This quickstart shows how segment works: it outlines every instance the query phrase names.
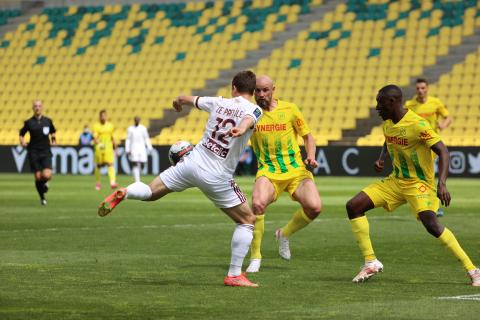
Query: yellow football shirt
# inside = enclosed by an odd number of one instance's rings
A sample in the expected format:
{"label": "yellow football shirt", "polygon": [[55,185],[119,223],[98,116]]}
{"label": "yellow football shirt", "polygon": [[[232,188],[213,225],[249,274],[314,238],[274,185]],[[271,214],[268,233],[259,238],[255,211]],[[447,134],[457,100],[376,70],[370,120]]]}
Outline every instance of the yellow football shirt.
{"label": "yellow football shirt", "polygon": [[425,119],[410,110],[409,110],[399,122],[395,124],[389,119],[384,122],[383,129],[388,151],[392,162],[393,170],[391,176],[402,179],[419,179],[424,181],[434,187],[434,154],[431,150],[431,146],[442,140]]}
{"label": "yellow football shirt", "polygon": [[438,132],[438,117],[441,116],[445,118],[450,114],[442,101],[436,97],[428,96],[425,103],[420,103],[415,95],[415,97],[405,103],[405,108],[413,111],[423,118],[427,120],[435,131]]}
{"label": "yellow football shirt", "polygon": [[94,124],[93,129],[93,134],[97,141],[98,142],[96,146],[95,145],[96,150],[113,150],[113,136],[114,128],[113,124],[107,121],[103,125],[99,122]]}
{"label": "yellow football shirt", "polygon": [[257,176],[266,176],[273,179],[288,179],[294,176],[300,168],[305,168],[297,140],[298,135],[304,136],[310,133],[311,131],[297,105],[286,101],[277,100],[277,105],[275,109],[271,111],[264,111],[263,116],[256,125],[251,140],[252,147],[257,159],[258,165],[258,169]]}

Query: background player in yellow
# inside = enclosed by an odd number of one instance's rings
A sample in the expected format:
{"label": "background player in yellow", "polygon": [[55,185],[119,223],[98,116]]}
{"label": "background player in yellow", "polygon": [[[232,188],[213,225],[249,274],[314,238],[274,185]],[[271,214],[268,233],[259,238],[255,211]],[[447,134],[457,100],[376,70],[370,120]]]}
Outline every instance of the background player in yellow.
{"label": "background player in yellow", "polygon": [[[433,129],[438,133],[442,130],[446,129],[452,122],[452,118],[443,102],[439,98],[428,95],[428,83],[426,79],[420,78],[416,80],[416,96],[406,102],[405,107],[413,111],[428,121]],[[441,206],[437,212],[437,216],[443,216],[444,212]]]}
{"label": "background player in yellow", "polygon": [[108,174],[111,188],[113,189],[117,187],[115,170],[113,166],[114,158],[114,153],[116,148],[116,144],[113,136],[114,128],[113,124],[107,120],[107,114],[106,110],[101,110],[99,113],[99,122],[95,123],[93,127],[93,131],[95,151],[95,169],[96,189],[101,190],[100,173],[100,169],[104,166],[108,166]]}
{"label": "background player in yellow", "polygon": [[410,109],[429,122],[431,126],[437,133],[441,130],[445,129],[452,123],[452,119],[444,103],[439,98],[428,95],[428,83],[426,79],[420,78],[416,80],[416,95],[405,103],[405,108]]}
{"label": "background player in yellow", "polygon": [[[445,206],[449,205],[451,198],[446,185],[449,162],[449,154],[447,149],[436,132],[432,129],[428,122],[413,112],[402,108],[402,93],[399,87],[392,85],[388,85],[380,90],[377,96],[377,110],[384,123],[383,129],[386,141],[380,159],[375,162],[375,170],[380,171],[384,168],[383,155],[387,150],[392,162],[393,171],[388,177],[370,185],[364,189],[348,202],[346,206],[353,233],[364,257],[365,263],[360,272],[353,278],[352,282],[361,282],[365,281],[377,273],[383,271],[383,265],[376,257],[370,240],[369,225],[365,212],[376,207],[384,207],[388,212],[407,202],[428,232],[439,240],[463,265],[471,279],[473,286],[480,286],[480,269],[476,268],[461,247],[452,232],[447,228],[440,224],[435,213],[439,205],[439,199]],[[439,156],[439,174],[437,187],[435,187],[434,164],[434,156],[432,151]]]}
{"label": "background player in yellow", "polygon": [[[288,261],[291,257],[289,246],[289,237],[312,222],[321,212],[321,200],[313,179],[313,175],[305,166],[312,168],[319,166],[315,158],[316,144],[309,127],[305,121],[303,115],[295,104],[273,98],[275,88],[272,80],[267,76],[259,76],[256,81],[255,98],[257,104],[263,109],[264,115],[257,125],[251,139],[251,143],[258,162],[258,170],[253,191],[253,210],[257,217],[251,249],[251,260],[246,272],[258,272],[261,264],[261,254],[260,250],[264,229],[264,216],[267,206],[276,200],[283,191],[287,191],[293,200],[299,202],[302,208],[296,211],[290,221],[282,228],[276,230],[275,236],[279,244],[279,255]],[[306,158],[303,163],[297,140],[297,134],[304,138],[306,153]]]}

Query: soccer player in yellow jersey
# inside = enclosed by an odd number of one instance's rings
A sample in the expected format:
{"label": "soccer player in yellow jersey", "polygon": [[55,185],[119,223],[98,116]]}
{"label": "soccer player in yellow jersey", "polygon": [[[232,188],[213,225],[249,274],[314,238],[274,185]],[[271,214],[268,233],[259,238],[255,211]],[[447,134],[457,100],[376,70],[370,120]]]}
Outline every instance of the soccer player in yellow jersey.
{"label": "soccer player in yellow jersey", "polygon": [[[289,246],[289,237],[312,222],[320,213],[322,204],[311,173],[306,167],[314,168],[318,166],[315,157],[316,145],[310,129],[298,107],[292,103],[272,98],[275,88],[272,80],[267,76],[259,76],[256,81],[255,98],[256,102],[263,110],[263,118],[256,124],[255,131],[251,138],[251,143],[258,162],[258,170],[253,191],[253,209],[256,216],[256,221],[251,249],[251,260],[246,272],[258,272],[261,264],[261,254],[260,250],[264,229],[264,216],[267,206],[276,200],[283,191],[287,191],[292,199],[300,203],[301,208],[295,212],[292,218],[283,228],[276,230],[275,235],[279,245],[279,255],[288,261],[291,257]],[[303,162],[297,140],[297,134],[305,140],[306,158]]]}
{"label": "soccer player in yellow jersey", "polygon": [[94,124],[93,129],[95,156],[95,168],[96,190],[101,190],[100,173],[100,169],[104,166],[108,166],[108,174],[111,188],[114,189],[117,187],[115,170],[113,166],[114,158],[114,154],[116,146],[114,136],[113,137],[114,128],[113,124],[107,120],[107,115],[106,110],[101,110],[99,114],[99,122]]}
{"label": "soccer player in yellow jersey", "polygon": [[[416,80],[416,96],[409,100],[405,104],[405,108],[413,111],[423,118],[427,120],[431,126],[438,134],[440,130],[446,129],[452,123],[452,118],[443,102],[439,98],[428,95],[428,83],[426,79],[420,78]],[[438,118],[442,118],[441,122]]]}
{"label": "soccer player in yellow jersey", "polygon": [[[439,240],[463,265],[471,279],[473,286],[480,286],[480,270],[472,262],[468,256],[463,250],[452,232],[441,224],[435,214],[439,206],[439,200],[446,206],[450,204],[451,197],[447,189],[446,182],[448,172],[449,154],[447,149],[436,132],[432,128],[427,121],[413,112],[402,107],[402,93],[399,87],[392,85],[388,85],[380,90],[377,96],[377,105],[376,109],[384,122],[383,129],[386,140],[380,158],[375,164],[375,169],[380,172],[384,166],[383,156],[387,151],[392,161],[393,171],[388,177],[370,185],[364,189],[353,198],[347,202],[346,207],[351,224],[353,233],[364,257],[365,263],[360,272],[353,278],[352,282],[361,282],[365,281],[377,273],[383,271],[383,265],[376,257],[370,239],[368,222],[365,212],[376,207],[384,207],[388,212],[407,202],[428,232]],[[438,183],[435,188],[434,165],[434,153],[439,156],[439,168]]]}
{"label": "soccer player in yellow jersey", "polygon": [[[438,98],[428,95],[428,83],[426,79],[420,78],[416,80],[416,96],[409,100],[405,104],[405,108],[410,109],[429,122],[431,126],[438,134],[440,130],[446,129],[452,123],[452,118],[443,102]],[[441,206],[437,212],[437,216],[443,216],[444,212]],[[438,121],[441,116],[442,121]]]}

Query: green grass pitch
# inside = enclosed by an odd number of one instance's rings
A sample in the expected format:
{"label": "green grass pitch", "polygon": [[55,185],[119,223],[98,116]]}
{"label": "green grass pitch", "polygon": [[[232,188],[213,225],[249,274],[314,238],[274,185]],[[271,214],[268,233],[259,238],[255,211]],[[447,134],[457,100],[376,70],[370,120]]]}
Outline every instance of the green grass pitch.
{"label": "green grass pitch", "polygon": [[[260,273],[250,277],[261,285],[259,289],[223,287],[223,280],[230,258],[230,242],[234,224],[196,189],[169,195],[157,202],[147,203],[128,201],[122,203],[109,217],[101,218],[96,215],[97,204],[111,191],[95,191],[93,177],[73,176],[55,176],[47,196],[49,206],[41,207],[30,175],[5,175],[0,175],[0,319],[453,319],[478,319],[480,312],[480,288],[471,287],[462,267],[439,242],[428,234],[405,206],[390,214],[378,208],[369,214],[372,241],[377,254],[385,266],[385,271],[364,284],[354,284],[350,282],[363,262],[346,217],[345,202],[375,178],[315,178],[324,204],[322,214],[313,224],[291,237],[292,260],[288,262],[279,258],[273,235],[275,229],[285,224],[298,206],[285,194],[268,209],[263,247],[264,262]],[[453,200],[441,221],[451,229],[474,262],[480,264],[480,180],[450,179],[448,184]],[[253,177],[236,179],[243,190],[251,198]],[[473,300],[443,299],[438,297],[468,296]],[[120,176],[120,183],[124,185],[130,181],[130,177]]]}

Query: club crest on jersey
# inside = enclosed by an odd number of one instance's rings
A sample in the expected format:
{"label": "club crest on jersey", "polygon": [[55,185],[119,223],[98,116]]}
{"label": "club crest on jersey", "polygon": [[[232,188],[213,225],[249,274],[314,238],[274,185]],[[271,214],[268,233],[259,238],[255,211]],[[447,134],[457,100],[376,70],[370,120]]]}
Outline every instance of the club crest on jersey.
{"label": "club crest on jersey", "polygon": [[47,125],[46,127],[43,127],[43,133],[44,135],[48,135],[50,133],[50,129]]}
{"label": "club crest on jersey", "polygon": [[262,114],[260,109],[258,108],[256,108],[253,112],[254,116],[258,119],[261,115]]}
{"label": "club crest on jersey", "polygon": [[420,138],[424,140],[428,140],[432,138],[431,134],[427,131],[424,131],[420,133]]}

